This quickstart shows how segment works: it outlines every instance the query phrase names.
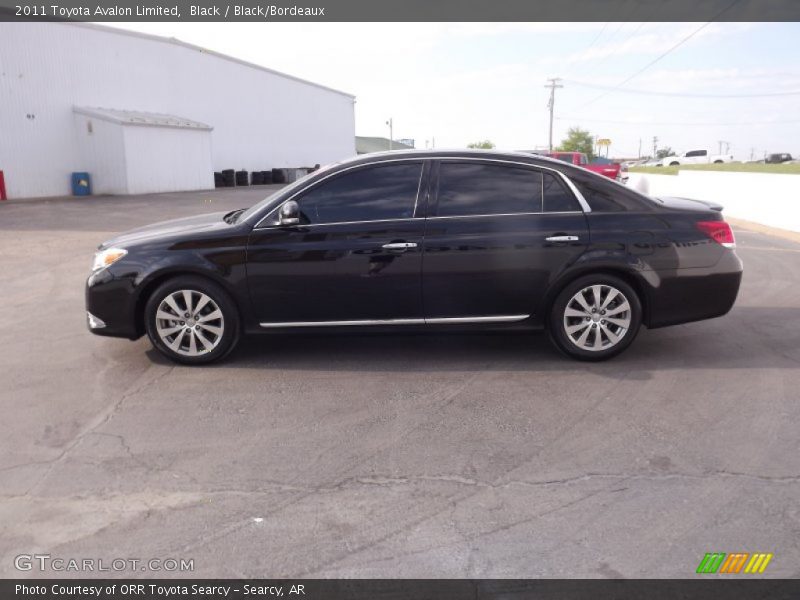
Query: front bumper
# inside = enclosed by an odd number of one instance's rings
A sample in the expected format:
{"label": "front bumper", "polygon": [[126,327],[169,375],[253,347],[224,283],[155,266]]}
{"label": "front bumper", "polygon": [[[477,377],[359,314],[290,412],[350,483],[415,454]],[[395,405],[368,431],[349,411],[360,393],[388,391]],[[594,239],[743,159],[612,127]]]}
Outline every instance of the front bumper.
{"label": "front bumper", "polygon": [[85,303],[87,314],[87,329],[96,335],[136,339],[142,335],[137,326],[136,311],[136,298],[134,282],[134,277],[123,272],[115,273],[112,266],[92,274],[87,280],[85,290]]}

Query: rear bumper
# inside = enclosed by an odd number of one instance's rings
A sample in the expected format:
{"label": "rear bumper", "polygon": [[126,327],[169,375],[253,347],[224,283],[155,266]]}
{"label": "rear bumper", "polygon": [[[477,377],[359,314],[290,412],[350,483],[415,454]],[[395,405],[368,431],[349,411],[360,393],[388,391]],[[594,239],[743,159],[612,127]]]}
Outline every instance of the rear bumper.
{"label": "rear bumper", "polygon": [[701,320],[722,316],[728,313],[734,305],[740,286],[743,271],[741,261],[734,251],[726,252],[715,267],[678,269],[667,273],[662,273],[658,286],[653,292],[649,306],[648,327],[655,328]]}

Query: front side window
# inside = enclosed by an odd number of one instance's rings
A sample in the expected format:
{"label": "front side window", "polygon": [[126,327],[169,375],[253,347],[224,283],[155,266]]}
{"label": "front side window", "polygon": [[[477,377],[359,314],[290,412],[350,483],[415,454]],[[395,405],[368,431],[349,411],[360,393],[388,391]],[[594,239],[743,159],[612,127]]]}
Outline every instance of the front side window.
{"label": "front side window", "polygon": [[315,224],[400,219],[413,218],[422,169],[422,162],[380,165],[361,168],[333,177],[295,199],[299,204],[303,224]]}
{"label": "front side window", "polygon": [[537,213],[542,211],[542,176],[540,172],[529,169],[509,166],[481,163],[457,163],[443,162],[439,168],[438,199],[438,216],[464,216],[525,213]]}
{"label": "front side window", "polygon": [[688,157],[700,157],[708,155],[706,150],[696,150],[694,151],[690,151],[686,153],[687,158]]}

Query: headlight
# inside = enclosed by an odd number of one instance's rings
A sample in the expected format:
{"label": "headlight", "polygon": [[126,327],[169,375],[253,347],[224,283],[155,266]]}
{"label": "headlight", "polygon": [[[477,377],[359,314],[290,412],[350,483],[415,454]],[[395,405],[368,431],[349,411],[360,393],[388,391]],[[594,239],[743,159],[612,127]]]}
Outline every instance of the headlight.
{"label": "headlight", "polygon": [[119,248],[109,248],[95,253],[92,270],[94,272],[109,266],[122,258],[127,254],[127,250]]}

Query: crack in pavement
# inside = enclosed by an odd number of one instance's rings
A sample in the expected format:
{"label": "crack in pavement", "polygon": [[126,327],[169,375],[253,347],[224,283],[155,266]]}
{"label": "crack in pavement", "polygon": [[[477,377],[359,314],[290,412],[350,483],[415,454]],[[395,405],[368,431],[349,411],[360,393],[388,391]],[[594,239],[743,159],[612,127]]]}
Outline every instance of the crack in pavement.
{"label": "crack in pavement", "polygon": [[[117,413],[125,401],[138,394],[159,381],[174,370],[173,366],[141,383],[134,389],[123,393],[116,401],[110,404],[93,418],[86,425],[62,450],[58,455],[50,459],[29,462],[0,469],[3,472],[35,466],[49,465],[45,471],[24,493],[7,497],[23,497],[28,496],[35,491],[37,487],[43,483],[53,470],[57,464],[61,463],[75,448],[79,446],[86,437],[111,420]],[[149,371],[157,367],[153,365],[146,370],[142,377],[146,376]]]}

